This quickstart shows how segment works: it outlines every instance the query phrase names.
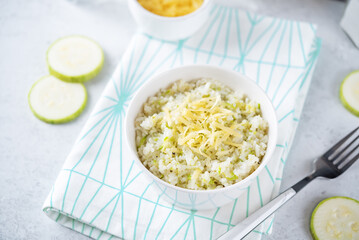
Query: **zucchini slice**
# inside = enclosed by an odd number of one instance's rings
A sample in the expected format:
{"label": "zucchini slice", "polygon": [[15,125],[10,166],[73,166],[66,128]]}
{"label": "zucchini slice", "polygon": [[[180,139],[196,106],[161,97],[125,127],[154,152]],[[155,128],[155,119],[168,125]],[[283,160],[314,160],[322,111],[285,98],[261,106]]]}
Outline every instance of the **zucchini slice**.
{"label": "zucchini slice", "polygon": [[315,240],[355,240],[359,239],[359,201],[351,198],[345,197],[332,197],[324,200],[320,202],[314,210],[312,214],[310,227],[312,235]]}
{"label": "zucchini slice", "polygon": [[95,77],[102,69],[104,62],[104,56],[102,48],[97,43],[90,39],[82,36],[69,36],[67,37],[61,38],[54,42],[49,48],[47,52],[47,64],[51,75],[53,75],[64,81],[71,82],[85,82]]}
{"label": "zucchini slice", "polygon": [[87,93],[83,83],[70,83],[62,81],[53,76],[49,75],[40,79],[34,83],[28,95],[28,101],[31,109],[35,116],[41,120],[48,123],[56,124],[68,122],[78,117],[86,106],[87,98]]}
{"label": "zucchini slice", "polygon": [[340,99],[345,108],[347,108],[350,112],[359,117],[359,70],[351,73],[344,79],[341,85],[340,90]]}

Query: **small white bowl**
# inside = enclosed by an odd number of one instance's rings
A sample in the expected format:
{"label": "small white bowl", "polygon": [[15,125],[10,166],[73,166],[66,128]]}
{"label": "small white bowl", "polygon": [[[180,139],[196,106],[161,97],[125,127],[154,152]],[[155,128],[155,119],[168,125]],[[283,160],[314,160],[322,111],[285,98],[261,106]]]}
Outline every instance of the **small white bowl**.
{"label": "small white bowl", "polygon": [[166,40],[177,40],[186,38],[192,35],[197,31],[206,23],[209,18],[212,2],[212,0],[204,0],[203,4],[199,8],[193,12],[189,14],[183,16],[175,17],[166,17],[157,15],[147,10],[140,5],[137,0],[128,0],[129,7],[132,14],[142,31],[157,38],[160,38]]}
{"label": "small white bowl", "polygon": [[[215,208],[226,204],[240,196],[265,167],[271,158],[276,146],[278,130],[276,113],[271,102],[264,91],[250,79],[236,72],[227,69],[209,65],[188,65],[169,70],[152,77],[140,88],[133,98],[128,108],[125,120],[125,133],[128,146],[135,159],[136,164],[140,167],[144,175],[148,177],[150,181],[154,181],[167,201],[179,207],[196,210]],[[266,153],[259,166],[253,173],[243,180],[235,184],[220,189],[208,190],[192,190],[179,187],[170,184],[153,175],[142,163],[138,156],[135,140],[135,119],[140,111],[143,109],[143,105],[149,97],[155,95],[159,90],[167,87],[174,82],[180,79],[187,81],[200,78],[212,78],[220,82],[236,91],[242,92],[252,100],[260,103],[263,117],[269,123],[269,138]]]}

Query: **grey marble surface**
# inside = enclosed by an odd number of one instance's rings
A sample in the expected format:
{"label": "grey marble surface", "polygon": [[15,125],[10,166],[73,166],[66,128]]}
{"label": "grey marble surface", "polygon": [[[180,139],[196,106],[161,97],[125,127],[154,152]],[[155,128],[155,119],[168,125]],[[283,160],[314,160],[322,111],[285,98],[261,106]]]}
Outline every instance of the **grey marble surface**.
{"label": "grey marble surface", "polygon": [[[117,0],[78,0],[77,2],[61,0],[53,1],[40,0],[24,1],[14,0],[8,1],[2,0],[0,4],[0,113],[0,239],[89,239],[53,222],[42,213],[41,207],[77,135],[106,84],[108,79],[125,50],[136,28],[124,1]],[[323,40],[322,51],[317,65],[298,129],[284,172],[282,189],[287,188],[310,172],[312,160],[352,129],[359,124],[359,118],[352,115],[343,108],[339,101],[338,90],[341,80],[351,71],[359,68],[359,51],[339,28],[339,22],[346,6],[345,2],[330,0],[253,0],[249,1],[221,0],[223,4],[237,6],[266,15],[311,22],[318,25],[319,35]],[[47,74],[45,52],[50,43],[61,36],[75,33],[87,35],[95,39],[103,46],[106,56],[106,64],[100,75],[86,84],[90,96],[88,106],[83,114],[75,121],[62,125],[48,125],[36,119],[31,113],[27,103],[27,94],[33,82],[40,77]],[[344,176],[332,181],[317,180],[304,189],[287,204],[276,213],[273,235],[262,237],[269,240],[292,239],[310,239],[309,226],[310,214],[317,203],[324,198],[339,195],[347,196],[359,199],[359,164],[355,164]]]}

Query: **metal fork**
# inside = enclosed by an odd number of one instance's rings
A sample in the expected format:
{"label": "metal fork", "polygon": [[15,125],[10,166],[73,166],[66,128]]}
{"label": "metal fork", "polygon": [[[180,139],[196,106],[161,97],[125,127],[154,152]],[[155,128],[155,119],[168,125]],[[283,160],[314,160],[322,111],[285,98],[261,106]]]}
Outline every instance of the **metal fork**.
{"label": "metal fork", "polygon": [[359,127],[358,127],[346,136],[320,157],[315,162],[315,170],[308,176],[301,180],[272,200],[269,203],[252,214],[229,231],[219,237],[219,240],[230,239],[241,239],[283,205],[304,187],[314,179],[318,177],[322,177],[330,179],[336,178],[347,170],[355,161],[359,159]]}

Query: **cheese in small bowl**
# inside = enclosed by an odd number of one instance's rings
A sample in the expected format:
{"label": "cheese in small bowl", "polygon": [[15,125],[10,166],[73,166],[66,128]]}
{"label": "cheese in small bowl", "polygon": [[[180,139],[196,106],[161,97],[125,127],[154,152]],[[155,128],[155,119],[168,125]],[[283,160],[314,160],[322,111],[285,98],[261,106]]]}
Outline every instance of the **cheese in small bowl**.
{"label": "cheese in small bowl", "polygon": [[199,8],[202,4],[204,0],[138,0],[138,1],[144,8],[153,13],[161,16],[170,17],[174,17],[183,16],[193,12]]}
{"label": "cheese in small bowl", "polygon": [[135,20],[142,31],[156,38],[173,41],[189,38],[203,27],[207,23],[209,23],[210,14],[214,7],[212,2],[214,0],[128,0],[129,8]]}

